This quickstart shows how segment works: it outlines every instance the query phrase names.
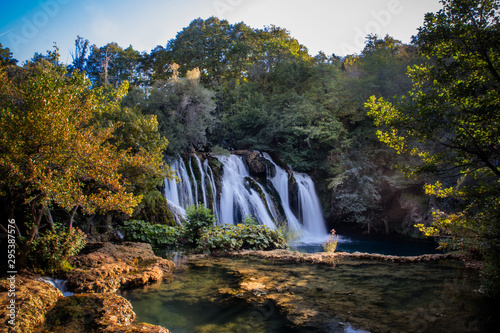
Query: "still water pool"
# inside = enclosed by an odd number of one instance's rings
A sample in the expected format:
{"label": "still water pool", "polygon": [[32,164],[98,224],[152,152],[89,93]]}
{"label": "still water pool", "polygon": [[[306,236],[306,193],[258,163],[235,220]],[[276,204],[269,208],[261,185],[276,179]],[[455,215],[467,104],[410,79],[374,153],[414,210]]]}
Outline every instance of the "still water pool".
{"label": "still water pool", "polygon": [[[393,239],[387,240],[374,239],[373,237],[355,236],[339,236],[336,252],[346,252],[350,253],[357,252],[375,253],[387,255],[408,256],[416,256],[426,254],[442,253],[441,251],[437,250],[438,244],[434,242],[413,241],[405,240],[397,240]],[[292,249],[300,252],[311,253],[320,252],[324,251],[322,244],[299,243],[292,246]]]}
{"label": "still water pool", "polygon": [[197,332],[495,332],[498,324],[497,303],[487,299],[477,291],[479,287],[477,273],[463,268],[459,262],[403,263],[343,259],[329,265],[310,265],[292,264],[256,258],[229,258],[191,257],[177,261],[178,270],[172,281],[135,290],[124,291],[122,295],[130,300],[140,321],[164,326],[174,333]]}

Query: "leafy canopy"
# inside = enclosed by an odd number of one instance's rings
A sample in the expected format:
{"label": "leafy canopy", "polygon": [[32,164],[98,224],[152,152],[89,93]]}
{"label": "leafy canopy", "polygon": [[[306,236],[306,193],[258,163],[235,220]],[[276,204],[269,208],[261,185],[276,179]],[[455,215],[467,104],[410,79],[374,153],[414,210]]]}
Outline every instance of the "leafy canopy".
{"label": "leafy canopy", "polygon": [[[366,105],[370,108],[369,114],[374,117],[376,125],[383,127],[377,133],[380,140],[386,143],[400,153],[408,153],[420,157],[423,163],[407,170],[415,173],[432,172],[441,177],[440,181],[426,187],[427,193],[456,200],[459,210],[435,213],[436,220],[432,227],[419,226],[427,235],[444,237],[449,241],[442,243],[479,252],[487,258],[500,258],[500,117],[500,39],[499,0],[444,0],[442,10],[434,14],[427,14],[424,23],[414,41],[427,60],[425,65],[412,67],[409,72],[414,86],[407,96],[394,103],[372,97]],[[499,276],[498,272],[489,273],[488,283],[491,290],[500,290]],[[458,180],[455,185],[446,183],[451,176]]]}

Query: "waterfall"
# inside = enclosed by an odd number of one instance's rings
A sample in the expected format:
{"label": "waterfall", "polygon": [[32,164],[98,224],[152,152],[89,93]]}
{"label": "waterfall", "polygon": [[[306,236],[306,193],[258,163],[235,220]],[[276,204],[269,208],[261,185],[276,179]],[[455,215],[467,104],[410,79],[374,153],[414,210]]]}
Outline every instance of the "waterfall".
{"label": "waterfall", "polygon": [[276,164],[272,159],[267,153],[263,153],[263,155],[268,161],[274,165],[275,169],[275,173],[274,177],[267,175],[273,185],[276,191],[278,192],[288,225],[294,231],[299,233],[302,229],[298,220],[293,213],[290,207],[289,196],[289,190],[288,186],[289,180],[289,176],[287,172]]}
{"label": "waterfall", "polygon": [[[246,216],[251,216],[260,224],[275,228],[277,222],[281,223],[285,220],[291,230],[300,235],[301,242],[324,242],[328,236],[320,203],[316,193],[314,183],[308,175],[285,169],[276,164],[268,154],[264,153],[260,156],[269,162],[267,176],[259,182],[250,175],[248,168],[243,157],[237,155],[223,156],[213,156],[221,163],[221,168],[216,177],[207,158],[202,162],[198,156],[189,157],[188,168],[181,157],[169,164],[176,172],[176,179],[170,180],[165,180],[165,196],[172,211],[176,212],[176,216],[185,214],[185,208],[194,204],[203,204],[207,207],[211,207],[217,219],[217,223],[237,224],[242,222]],[[290,197],[290,186],[295,182],[293,201]],[[299,203],[295,215],[291,207],[291,202]],[[197,168],[199,175],[195,173],[193,167]]]}
{"label": "waterfall", "polygon": [[319,199],[316,193],[314,184],[311,178],[305,174],[293,172],[293,174],[298,186],[299,208],[300,220],[303,224],[304,229],[308,235],[303,240],[304,242],[309,241],[314,242],[318,240],[324,241],[328,238],[328,234],[325,223]]}
{"label": "waterfall", "polygon": [[233,155],[228,156],[223,156],[217,158],[223,163],[224,169],[224,173],[222,179],[222,187],[220,205],[220,219],[219,223],[239,223],[247,216],[253,216],[259,223],[274,228],[275,224],[269,214],[266,206],[259,194],[255,189],[251,187],[250,181],[253,181],[250,176],[248,170],[240,156]]}
{"label": "waterfall", "polygon": [[205,173],[203,170],[201,162],[198,156],[196,155],[194,155],[195,159],[196,160],[200,175],[201,175],[201,181],[202,197],[204,206],[207,207],[207,198],[206,194],[205,177]]}
{"label": "waterfall", "polygon": [[39,280],[47,283],[60,290],[65,297],[72,296],[74,295],[74,293],[67,290],[67,280],[56,279],[51,277],[40,277]]}
{"label": "waterfall", "polygon": [[204,169],[208,179],[209,179],[209,183],[212,195],[212,209],[214,213],[218,220],[219,218],[219,211],[217,203],[217,189],[215,183],[213,172],[209,164],[208,159],[206,159],[203,163]]}

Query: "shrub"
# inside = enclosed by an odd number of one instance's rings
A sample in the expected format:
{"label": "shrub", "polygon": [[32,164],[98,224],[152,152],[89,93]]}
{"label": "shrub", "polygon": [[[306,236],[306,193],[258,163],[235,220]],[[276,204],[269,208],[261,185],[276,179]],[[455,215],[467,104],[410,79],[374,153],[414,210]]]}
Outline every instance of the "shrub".
{"label": "shrub", "polygon": [[172,246],[177,244],[182,235],[182,229],[178,227],[174,227],[160,224],[153,224],[140,220],[130,220],[124,222],[124,226],[120,228],[125,234],[125,239],[130,241],[145,242],[150,243],[154,247]]}
{"label": "shrub", "polygon": [[259,225],[259,223],[255,220],[253,216],[251,216],[247,215],[243,221],[243,224],[246,225]]}
{"label": "shrub", "polygon": [[86,234],[80,230],[75,228],[70,231],[60,224],[55,223],[52,230],[48,230],[32,243],[31,253],[32,253],[33,266],[44,273],[53,273],[62,272],[70,268],[67,259],[72,256],[77,254],[86,244]]}
{"label": "shrub", "polygon": [[214,253],[246,249],[255,250],[263,250],[284,249],[288,247],[284,238],[279,230],[270,228],[262,225],[231,225],[226,224],[213,227],[205,231],[199,240],[198,247],[199,251]]}
{"label": "shrub", "polygon": [[215,224],[216,219],[211,210],[203,205],[196,206],[192,205],[187,208],[186,212],[186,216],[184,226],[185,235],[188,242],[196,243],[201,236],[204,231],[205,230],[211,227]]}
{"label": "shrub", "polygon": [[330,235],[329,239],[323,244],[323,247],[325,252],[334,253],[336,249],[338,241],[338,237],[339,237],[334,229],[332,229]]}

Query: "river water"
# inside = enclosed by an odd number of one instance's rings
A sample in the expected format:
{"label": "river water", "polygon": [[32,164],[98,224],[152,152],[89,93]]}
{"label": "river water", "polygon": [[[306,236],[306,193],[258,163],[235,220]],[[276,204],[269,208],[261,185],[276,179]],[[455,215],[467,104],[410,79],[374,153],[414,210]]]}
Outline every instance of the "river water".
{"label": "river water", "polygon": [[497,305],[477,291],[480,287],[477,272],[463,268],[461,263],[454,261],[419,263],[397,263],[363,260],[342,260],[329,265],[292,264],[253,258],[225,258],[199,257],[187,259],[177,260],[178,269],[173,281],[130,291],[124,291],[122,295],[130,300],[140,321],[162,325],[174,333],[195,332],[495,332],[498,324]]}

